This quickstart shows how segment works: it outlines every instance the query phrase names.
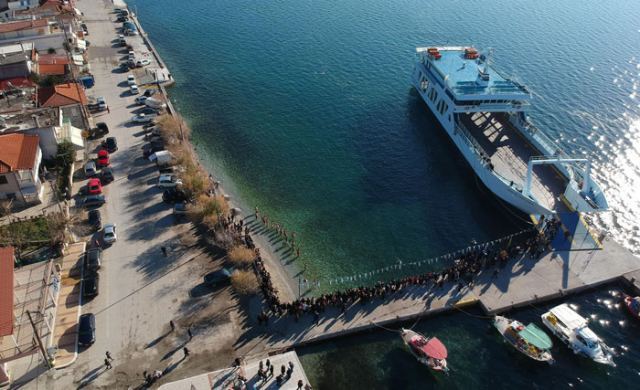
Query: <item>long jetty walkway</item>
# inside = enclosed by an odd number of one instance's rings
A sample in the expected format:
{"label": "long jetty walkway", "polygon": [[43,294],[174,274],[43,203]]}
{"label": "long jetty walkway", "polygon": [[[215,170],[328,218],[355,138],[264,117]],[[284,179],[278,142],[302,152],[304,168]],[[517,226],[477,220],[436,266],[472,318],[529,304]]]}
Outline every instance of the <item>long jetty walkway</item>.
{"label": "long jetty walkway", "polygon": [[[272,317],[267,325],[253,327],[238,340],[235,346],[238,351],[250,354],[257,339],[269,345],[272,350],[282,350],[367,330],[376,327],[388,327],[394,324],[457,309],[469,305],[479,305],[488,316],[512,309],[555,299],[612,282],[625,281],[640,287],[640,259],[615,242],[610,240],[602,244],[592,237],[584,225],[569,227],[574,234],[568,239],[565,224],[552,243],[553,250],[548,251],[536,260],[526,255],[514,257],[495,275],[494,268],[481,271],[474,279],[474,286],[459,288],[456,282],[445,283],[442,287],[429,288],[423,285],[410,286],[381,298],[375,298],[364,303],[356,302],[342,312],[339,308],[327,307],[316,320],[312,314],[304,314],[296,321],[291,315]],[[580,228],[588,239],[580,235]]]}

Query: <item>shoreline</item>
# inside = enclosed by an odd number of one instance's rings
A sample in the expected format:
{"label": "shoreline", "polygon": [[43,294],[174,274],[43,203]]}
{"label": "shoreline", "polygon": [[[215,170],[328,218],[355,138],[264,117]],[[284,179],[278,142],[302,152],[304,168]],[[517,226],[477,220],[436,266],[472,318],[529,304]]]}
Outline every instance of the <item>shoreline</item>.
{"label": "shoreline", "polygon": [[[266,267],[272,276],[272,281],[277,289],[279,297],[283,302],[292,302],[300,296],[308,293],[308,289],[301,290],[300,282],[293,279],[304,272],[293,260],[285,264],[276,252],[278,251],[265,235],[252,226],[250,230],[255,245],[259,250]],[[223,172],[221,173],[212,167],[212,159],[203,156],[203,152],[191,141],[191,137],[183,137],[181,143],[194,159],[196,164],[202,167],[218,185],[216,191],[227,199],[230,207],[241,210],[239,216],[249,225],[253,222],[258,222],[251,211],[255,208],[249,205],[243,198],[240,192],[234,184],[232,178]],[[170,95],[166,87],[174,86],[177,81],[170,76],[172,81],[156,84],[167,103],[168,115],[185,122],[189,127],[189,122],[172,103]],[[137,14],[131,11],[127,3],[122,2],[125,7],[130,10],[131,17],[138,27],[145,44],[153,54],[159,64],[164,70],[169,71],[167,66],[144,30]],[[118,0],[112,2],[117,7]],[[227,185],[221,183],[226,181]]]}

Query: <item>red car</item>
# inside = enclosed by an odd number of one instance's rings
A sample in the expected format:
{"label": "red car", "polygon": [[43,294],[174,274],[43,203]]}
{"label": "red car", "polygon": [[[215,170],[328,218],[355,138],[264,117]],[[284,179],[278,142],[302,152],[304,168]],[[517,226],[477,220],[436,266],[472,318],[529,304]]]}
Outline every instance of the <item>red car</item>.
{"label": "red car", "polygon": [[101,180],[97,178],[93,178],[88,181],[87,188],[87,190],[88,194],[93,195],[101,194],[102,190]]}
{"label": "red car", "polygon": [[100,167],[105,167],[110,165],[109,154],[107,150],[105,149],[101,149],[98,153],[97,165]]}

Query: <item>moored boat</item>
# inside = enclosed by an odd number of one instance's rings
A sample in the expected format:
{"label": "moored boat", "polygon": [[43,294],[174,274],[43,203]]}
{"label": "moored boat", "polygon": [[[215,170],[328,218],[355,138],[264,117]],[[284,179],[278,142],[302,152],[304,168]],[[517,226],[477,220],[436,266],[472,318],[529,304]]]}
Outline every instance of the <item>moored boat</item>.
{"label": "moored boat", "polygon": [[587,320],[581,316],[566,304],[562,304],[553,308],[541,316],[544,325],[566,344],[576,353],[583,354],[598,363],[614,366],[612,350],[588,327]]}
{"label": "moored boat", "polygon": [[426,365],[433,370],[438,371],[447,372],[448,368],[446,359],[448,355],[447,349],[441,341],[435,337],[428,338],[412,330],[405,329],[401,329],[401,336],[404,342],[408,347],[410,351],[416,358],[419,362]]}
{"label": "moored boat", "polygon": [[512,320],[502,316],[496,316],[493,323],[495,327],[500,333],[506,341],[516,349],[530,358],[538,361],[553,362],[553,358],[550,350],[553,345],[552,341],[547,334],[533,323],[526,326],[516,320]]}
{"label": "moored boat", "polygon": [[626,307],[628,311],[634,318],[639,319],[640,319],[640,296],[634,297],[630,297],[632,296],[625,295],[624,298],[624,302]]}

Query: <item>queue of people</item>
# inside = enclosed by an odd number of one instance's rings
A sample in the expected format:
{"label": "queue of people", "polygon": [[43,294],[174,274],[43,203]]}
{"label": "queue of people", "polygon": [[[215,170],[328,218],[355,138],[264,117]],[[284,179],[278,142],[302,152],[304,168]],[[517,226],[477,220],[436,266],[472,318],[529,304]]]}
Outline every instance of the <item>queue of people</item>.
{"label": "queue of people", "polygon": [[[560,222],[556,220],[551,220],[540,224],[542,230],[532,229],[517,240],[510,241],[501,248],[491,249],[474,249],[452,261],[452,265],[440,271],[431,271],[418,275],[405,277],[385,282],[378,282],[371,286],[361,286],[320,295],[319,297],[301,298],[289,303],[281,302],[278,296],[278,292],[272,283],[270,274],[266,269],[258,249],[254,247],[252,242],[248,242],[255,252],[254,268],[260,280],[260,286],[271,315],[279,316],[292,315],[297,321],[303,314],[312,314],[317,322],[321,313],[328,307],[339,308],[343,313],[351,305],[358,302],[364,304],[376,298],[382,299],[407,287],[419,285],[429,287],[429,289],[440,288],[446,283],[456,283],[458,291],[465,286],[472,287],[476,276],[483,270],[495,268],[493,275],[496,277],[509,260],[517,256],[527,256],[531,259],[538,259],[549,247],[551,241],[556,235]],[[268,316],[264,310],[260,315],[260,323],[268,324]]]}

